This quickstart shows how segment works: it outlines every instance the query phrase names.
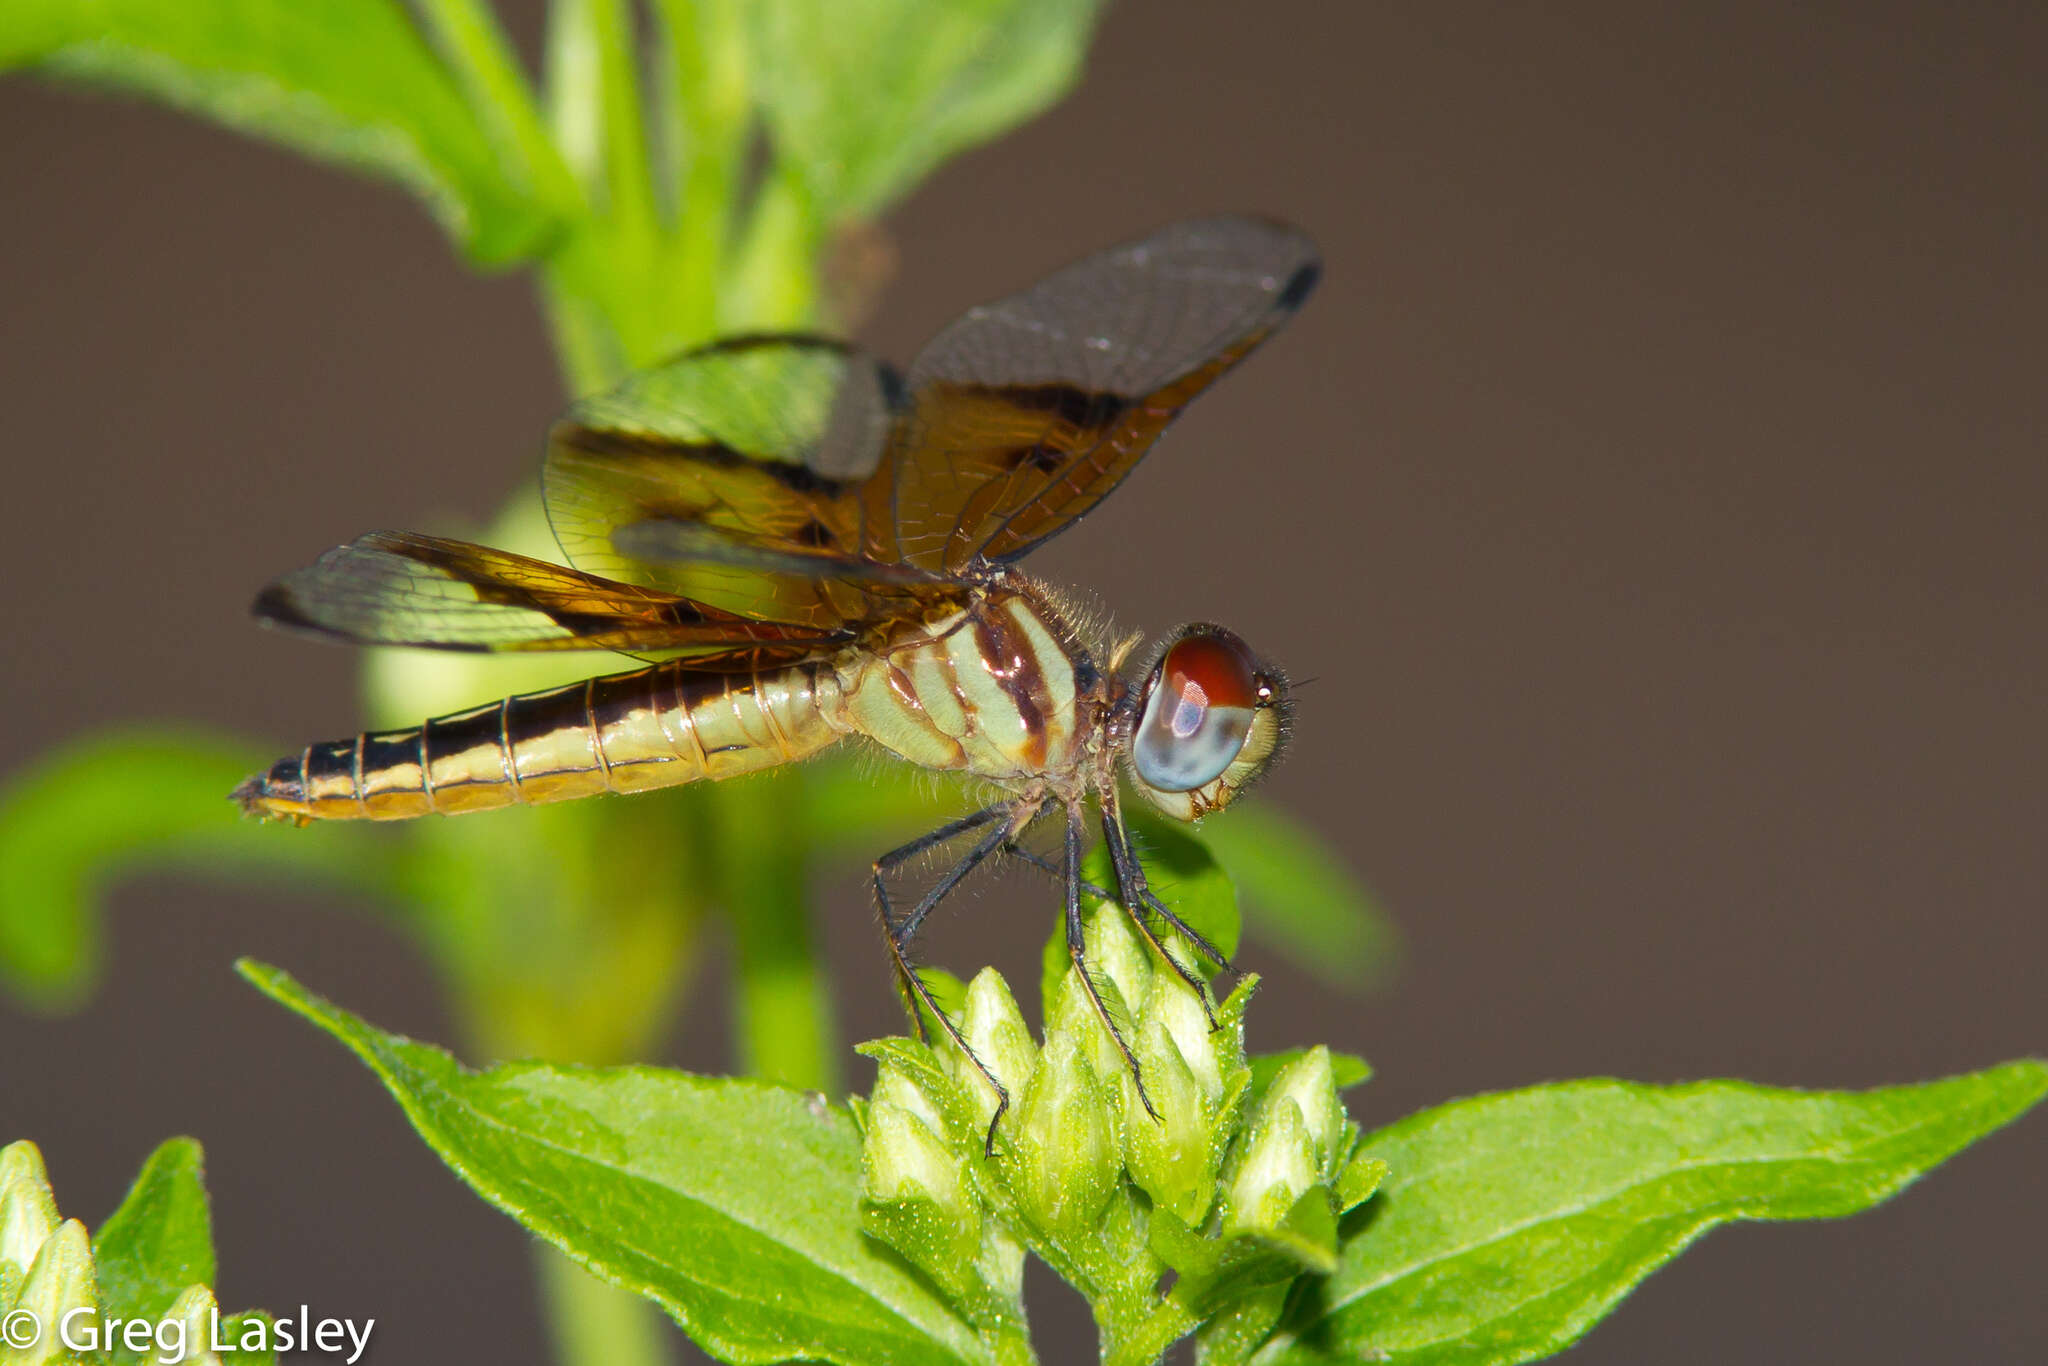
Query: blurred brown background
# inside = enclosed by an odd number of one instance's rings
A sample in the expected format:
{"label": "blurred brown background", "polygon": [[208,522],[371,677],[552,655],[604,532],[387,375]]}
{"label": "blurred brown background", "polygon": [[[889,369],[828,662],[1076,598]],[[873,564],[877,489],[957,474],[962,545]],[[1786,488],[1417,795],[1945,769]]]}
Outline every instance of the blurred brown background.
{"label": "blurred brown background", "polygon": [[[1045,120],[945,171],[890,221],[902,263],[869,334],[899,358],[959,310],[1084,252],[1188,212],[1249,207],[1301,221],[1324,243],[1327,283],[1294,328],[1198,408],[1121,495],[1033,567],[1095,590],[1134,626],[1213,616],[1316,683],[1302,695],[1299,744],[1265,790],[1341,847],[1396,910],[1410,953],[1390,991],[1353,1000],[1250,952],[1270,978],[1255,1043],[1329,1040],[1368,1054],[1381,1071],[1352,1104],[1369,1126],[1456,1094],[1587,1073],[1851,1087],[1930,1077],[2048,1048],[2044,552],[2048,10],[2037,6],[1538,7],[1129,0],[1109,15],[1084,86]],[[259,582],[364,529],[484,517],[533,466],[559,388],[526,286],[465,276],[408,200],[167,114],[0,83],[0,382],[9,416],[2,770],[68,735],[123,717],[193,718],[297,744],[356,724],[348,656],[252,629],[243,608]],[[0,1133],[40,1140],[68,1211],[99,1219],[154,1141],[188,1131],[208,1145],[226,1300],[379,1318],[374,1360],[543,1362],[522,1234],[444,1172],[361,1068],[230,977],[236,953],[274,960],[389,1027],[450,1036],[421,964],[386,927],[338,905],[163,878],[115,891],[107,985],[83,1015],[48,1021],[0,1007]],[[1589,1362],[2048,1361],[2040,1229],[2048,1225],[2048,1124],[2036,1115],[1876,1213],[1841,1224],[1725,1229],[1654,1279],[1572,1358]],[[843,1017],[858,1038],[897,1024],[857,875],[841,870],[826,888]],[[1038,902],[994,893],[948,927],[941,958],[1035,973]],[[670,1061],[724,1066],[716,970],[676,1033]],[[1075,1303],[1035,1280],[1051,1361],[1093,1353]]]}

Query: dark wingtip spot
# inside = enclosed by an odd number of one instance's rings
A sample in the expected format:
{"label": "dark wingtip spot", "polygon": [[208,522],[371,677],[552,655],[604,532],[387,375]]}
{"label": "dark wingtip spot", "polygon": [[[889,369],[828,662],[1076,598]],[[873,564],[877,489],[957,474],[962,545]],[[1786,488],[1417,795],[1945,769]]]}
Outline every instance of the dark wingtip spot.
{"label": "dark wingtip spot", "polygon": [[303,612],[285,584],[281,582],[269,585],[260,592],[251,605],[251,612],[262,624],[292,629],[317,630],[321,628]]}
{"label": "dark wingtip spot", "polygon": [[1300,267],[1281,289],[1276,301],[1278,307],[1289,310],[1298,309],[1319,282],[1322,271],[1320,262],[1309,262]]}

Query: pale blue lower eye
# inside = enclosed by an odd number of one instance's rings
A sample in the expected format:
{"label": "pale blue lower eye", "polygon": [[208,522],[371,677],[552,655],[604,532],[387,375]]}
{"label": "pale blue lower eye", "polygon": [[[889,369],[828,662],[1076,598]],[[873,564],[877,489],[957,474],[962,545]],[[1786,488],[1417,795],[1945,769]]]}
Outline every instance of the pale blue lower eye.
{"label": "pale blue lower eye", "polygon": [[1204,786],[1221,776],[1242,749],[1254,715],[1250,708],[1203,708],[1190,734],[1182,731],[1183,714],[1190,709],[1185,700],[1175,707],[1170,723],[1155,715],[1156,697],[1143,718],[1133,742],[1133,763],[1142,780],[1162,791],[1187,791]]}

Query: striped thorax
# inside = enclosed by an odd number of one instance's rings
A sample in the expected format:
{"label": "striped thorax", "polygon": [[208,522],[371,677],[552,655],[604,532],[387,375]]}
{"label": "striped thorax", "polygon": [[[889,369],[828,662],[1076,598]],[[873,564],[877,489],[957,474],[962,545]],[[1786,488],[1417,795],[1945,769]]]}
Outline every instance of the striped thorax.
{"label": "striped thorax", "polygon": [[975,592],[964,607],[901,636],[882,649],[848,655],[840,672],[845,723],[908,760],[933,769],[969,773],[1007,787],[1042,781],[1057,793],[1078,792],[1077,774],[1104,687],[1074,632],[1035,585],[1011,575],[1000,585]]}

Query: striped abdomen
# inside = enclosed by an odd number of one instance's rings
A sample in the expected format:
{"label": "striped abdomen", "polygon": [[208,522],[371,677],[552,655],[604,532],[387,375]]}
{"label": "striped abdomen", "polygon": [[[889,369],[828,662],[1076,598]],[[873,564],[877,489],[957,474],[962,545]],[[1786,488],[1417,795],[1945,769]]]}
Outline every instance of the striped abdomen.
{"label": "striped abdomen", "polygon": [[234,794],[250,814],[287,819],[397,819],[557,801],[610,792],[627,793],[756,771],[815,754],[840,738],[838,681],[829,665],[805,664],[766,673],[691,673],[669,663],[525,695],[428,721],[421,726],[310,746],[242,784]]}

